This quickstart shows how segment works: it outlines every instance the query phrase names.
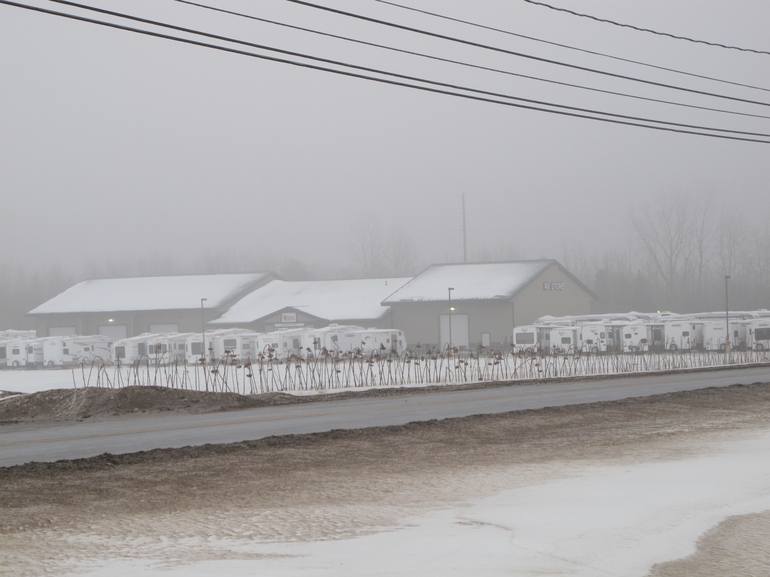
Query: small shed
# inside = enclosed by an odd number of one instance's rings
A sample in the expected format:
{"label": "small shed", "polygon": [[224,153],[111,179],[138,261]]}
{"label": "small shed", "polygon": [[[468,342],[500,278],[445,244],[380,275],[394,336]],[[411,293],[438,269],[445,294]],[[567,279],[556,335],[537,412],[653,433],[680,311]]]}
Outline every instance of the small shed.
{"label": "small shed", "polygon": [[[195,332],[201,330],[202,324],[221,315],[238,298],[273,278],[269,273],[258,272],[239,274],[212,274],[99,279],[83,281],[71,287],[27,313],[35,319],[38,336],[50,336],[103,334],[116,340],[149,332]],[[202,313],[201,298],[206,299]]]}
{"label": "small shed", "polygon": [[439,264],[430,266],[384,300],[382,304],[390,306],[393,326],[405,332],[410,347],[445,348],[449,345],[463,348],[494,347],[498,348],[511,347],[513,326],[527,324],[544,315],[584,314],[590,312],[595,298],[591,290],[559,263],[551,259],[523,261]]}
{"label": "small shed", "polygon": [[378,328],[392,328],[389,307],[381,302],[390,294],[405,284],[410,278],[379,278],[365,279],[305,281],[292,281],[274,280],[254,290],[235,303],[222,315],[211,322],[210,326],[247,328],[260,332],[304,327],[316,328],[334,324],[347,324]]}

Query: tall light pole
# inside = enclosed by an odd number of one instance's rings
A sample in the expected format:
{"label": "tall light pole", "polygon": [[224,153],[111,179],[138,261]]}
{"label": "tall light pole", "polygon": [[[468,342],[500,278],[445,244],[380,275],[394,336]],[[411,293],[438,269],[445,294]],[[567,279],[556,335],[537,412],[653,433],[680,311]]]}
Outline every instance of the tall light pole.
{"label": "tall light pole", "polygon": [[452,330],[452,324],[453,314],[454,308],[452,304],[452,293],[454,289],[453,287],[448,287],[448,300],[449,310],[448,321],[449,329],[448,333],[449,339],[449,349],[451,353],[453,345]]}
{"label": "tall light pole", "polygon": [[467,228],[466,215],[465,194],[463,193],[461,198],[462,204],[462,236],[463,258],[463,263],[467,262],[468,255],[467,254]]}
{"label": "tall light pole", "polygon": [[208,392],[208,379],[206,367],[206,349],[205,326],[205,303],[207,300],[207,298],[200,298],[201,308],[201,322],[202,344],[202,365],[203,369],[206,392]]}
{"label": "tall light pole", "polygon": [[725,327],[726,331],[725,348],[725,353],[729,352],[730,346],[730,340],[729,317],[729,281],[731,278],[730,274],[724,276],[725,286]]}

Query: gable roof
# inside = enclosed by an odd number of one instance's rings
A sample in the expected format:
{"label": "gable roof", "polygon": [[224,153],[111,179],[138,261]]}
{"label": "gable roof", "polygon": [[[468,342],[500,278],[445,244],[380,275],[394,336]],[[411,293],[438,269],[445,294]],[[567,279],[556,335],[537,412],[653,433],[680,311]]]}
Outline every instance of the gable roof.
{"label": "gable roof", "polygon": [[421,302],[444,302],[448,300],[448,288],[453,287],[452,300],[510,300],[548,267],[555,264],[582,288],[592,295],[591,291],[556,261],[551,259],[504,262],[460,263],[431,265],[408,283],[385,299],[382,304]]}
{"label": "gable roof", "polygon": [[206,308],[216,308],[225,306],[244,292],[270,277],[269,273],[249,273],[245,274],[221,274],[164,276],[101,279],[83,281],[71,287],[30,311],[31,315],[42,314],[165,310],[183,310],[200,308],[200,298],[206,298]]}
{"label": "gable roof", "polygon": [[292,281],[274,280],[248,294],[234,304],[220,317],[211,322],[215,324],[245,324],[261,319],[285,309],[291,308],[327,321],[377,319],[387,312],[388,307],[381,304],[384,298],[407,282],[410,278],[381,278],[375,279],[336,280],[322,281]]}

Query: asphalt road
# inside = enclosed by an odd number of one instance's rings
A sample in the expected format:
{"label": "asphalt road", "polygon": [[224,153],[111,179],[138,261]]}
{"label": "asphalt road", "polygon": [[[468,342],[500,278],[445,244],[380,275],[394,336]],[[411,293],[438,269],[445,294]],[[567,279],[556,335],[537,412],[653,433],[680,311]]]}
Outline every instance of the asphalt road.
{"label": "asphalt road", "polygon": [[107,452],[118,454],[158,448],[167,448],[257,439],[275,435],[405,424],[409,422],[613,400],[709,387],[770,381],[770,367],[693,372],[661,376],[621,377],[603,380],[584,380],[555,383],[535,384],[352,399],[261,408],[201,415],[172,414],[117,417],[93,422],[50,425],[10,425],[0,427],[0,467],[35,461],[49,461],[87,457]]}

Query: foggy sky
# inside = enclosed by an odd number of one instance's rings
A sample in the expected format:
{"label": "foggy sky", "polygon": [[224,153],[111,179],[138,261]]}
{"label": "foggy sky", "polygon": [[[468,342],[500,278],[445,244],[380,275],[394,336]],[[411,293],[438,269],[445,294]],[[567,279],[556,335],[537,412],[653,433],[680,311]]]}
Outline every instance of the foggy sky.
{"label": "foggy sky", "polygon": [[[770,147],[600,124],[385,86],[121,32],[0,6],[0,195],[0,243],[4,262],[78,270],[89,263],[153,256],[187,264],[225,254],[297,260],[333,270],[345,270],[353,257],[356,231],[367,224],[410,237],[421,262],[460,260],[460,194],[466,193],[471,258],[560,257],[566,245],[590,251],[633,243],[628,211],[642,200],[680,193],[709,194],[759,222],[770,206]],[[437,79],[581,106],[770,133],[770,121],[694,111],[561,88],[314,37],[162,0],[127,0],[98,3],[111,8],[286,48]],[[770,87],[769,57],[699,46],[597,24],[510,0],[473,1],[408,0],[413,5],[582,47]],[[563,69],[358,22],[273,0],[208,0],[212,4],[370,40],[547,77],[686,102],[767,114],[770,108],[716,100]],[[769,5],[761,0],[728,2],[651,0],[647,2],[584,0],[580,10],[668,31],[768,50]],[[367,0],[323,0],[327,4],[512,49],[662,81],[769,101],[770,95],[623,64],[416,15]],[[72,11],[37,0],[37,5]]]}

